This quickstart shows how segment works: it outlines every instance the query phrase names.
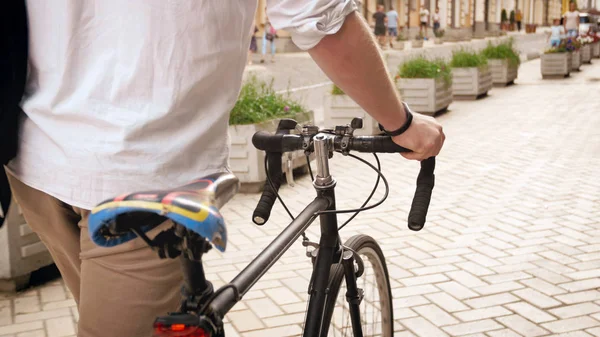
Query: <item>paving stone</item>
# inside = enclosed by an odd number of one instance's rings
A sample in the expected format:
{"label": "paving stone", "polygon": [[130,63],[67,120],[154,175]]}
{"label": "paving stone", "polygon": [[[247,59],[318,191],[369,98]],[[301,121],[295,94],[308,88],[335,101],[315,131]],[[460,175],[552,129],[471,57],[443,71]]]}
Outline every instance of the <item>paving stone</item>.
{"label": "paving stone", "polygon": [[45,321],[48,337],[65,337],[75,335],[75,330],[73,325],[73,321],[71,317],[63,317],[59,318],[49,319]]}
{"label": "paving stone", "polygon": [[454,315],[463,321],[467,322],[471,321],[475,321],[484,319],[498,317],[512,314],[512,312],[506,309],[501,306],[493,306],[495,307],[490,307],[454,313]]}
{"label": "paving stone", "polygon": [[538,308],[528,303],[524,302],[518,302],[516,303],[511,303],[506,305],[506,307],[525,318],[535,323],[539,323],[551,321],[557,319],[557,318]]}
{"label": "paving stone", "polygon": [[536,306],[543,308],[553,307],[562,304],[553,298],[543,294],[533,289],[527,288],[528,289],[523,289],[515,291],[512,293],[518,296]]}
{"label": "paving stone", "polygon": [[465,303],[473,308],[483,308],[488,307],[505,304],[518,301],[518,298],[509,293],[501,293],[503,294],[498,294],[480,297],[475,299],[465,300]]}
{"label": "paving stone", "polygon": [[543,327],[552,332],[557,333],[561,333],[573,331],[582,330],[600,325],[600,322],[588,316],[565,319],[542,324],[542,328]]}
{"label": "paving stone", "polygon": [[437,327],[428,321],[423,318],[420,317],[416,318],[412,318],[401,320],[401,322],[403,325],[417,336],[421,337],[438,336],[442,337],[443,336],[448,336],[448,334],[441,330]]}
{"label": "paving stone", "polygon": [[441,309],[435,305],[426,305],[422,306],[413,308],[419,315],[425,318],[431,322],[435,325],[439,327],[439,326],[450,325],[460,323],[453,316]]}
{"label": "paving stone", "polygon": [[470,308],[464,304],[460,301],[449,295],[445,293],[437,293],[435,294],[426,295],[427,298],[440,307],[449,312],[453,312],[458,311],[467,310]]}
{"label": "paving stone", "polygon": [[468,334],[484,332],[504,328],[494,321],[489,319],[477,321],[474,322],[464,323],[452,326],[442,328],[451,335],[454,336],[459,336]]}
{"label": "paving stone", "polygon": [[510,316],[500,317],[496,320],[511,329],[525,336],[529,336],[534,337],[543,335],[548,333],[546,330],[541,328],[535,324],[518,315],[512,315]]}
{"label": "paving stone", "polygon": [[575,304],[554,309],[549,310],[550,313],[563,319],[568,318],[586,315],[592,314],[600,312],[600,306],[589,302],[585,303]]}

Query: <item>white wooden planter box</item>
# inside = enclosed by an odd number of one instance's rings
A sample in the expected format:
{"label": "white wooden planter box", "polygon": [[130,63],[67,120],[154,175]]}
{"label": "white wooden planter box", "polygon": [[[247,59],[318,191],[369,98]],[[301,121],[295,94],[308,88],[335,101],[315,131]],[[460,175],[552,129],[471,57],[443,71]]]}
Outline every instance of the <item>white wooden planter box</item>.
{"label": "white wooden planter box", "polygon": [[500,59],[489,59],[488,62],[490,69],[492,73],[492,80],[494,85],[505,86],[514,82],[518,75],[518,66],[510,66],[508,60]]}
{"label": "white wooden planter box", "polygon": [[478,67],[467,68],[452,68],[453,78],[452,88],[454,99],[469,99],[473,100],[487,93],[492,87],[492,75],[488,66],[477,68]]}
{"label": "white wooden planter box", "polygon": [[402,78],[397,81],[398,88],[401,93],[402,100],[406,102],[414,111],[432,116],[439,112],[448,108],[452,101],[452,85],[448,85],[441,79],[408,79]]}
{"label": "white wooden planter box", "polygon": [[372,135],[379,134],[378,122],[364,111],[362,108],[347,95],[336,95],[326,94],[324,101],[324,126],[328,128],[333,128],[339,125],[345,125],[350,124],[351,120],[356,117],[359,117],[363,119],[363,128],[354,131],[354,135]]}
{"label": "white wooden planter box", "polygon": [[403,41],[394,41],[393,44],[393,49],[398,50],[404,50],[405,46],[405,42]]}
{"label": "white wooden planter box", "polygon": [[569,76],[572,66],[571,61],[572,63],[571,57],[569,53],[550,53],[546,54],[541,54],[541,74],[544,79],[559,78],[563,78]]}
{"label": "white wooden planter box", "polygon": [[40,240],[38,236],[33,232],[25,221],[17,204],[13,200],[4,222],[4,224],[0,230],[0,291],[12,291],[19,290],[28,285],[29,279],[32,272],[38,269],[52,264],[53,260],[44,244]]}
{"label": "white wooden planter box", "polygon": [[412,48],[422,48],[424,43],[424,40],[412,40],[412,45],[411,43]]}
{"label": "white wooden planter box", "polygon": [[591,45],[592,53],[592,57],[595,58],[600,58],[600,42],[596,42],[592,44]]}
{"label": "white wooden planter box", "polygon": [[[229,130],[231,145],[229,159],[232,173],[237,176],[242,184],[242,192],[257,192],[261,190],[266,180],[266,174],[264,167],[265,152],[257,150],[252,143],[252,136],[258,131],[265,131],[274,133],[280,120],[276,119],[257,124],[241,125],[230,125]],[[292,153],[293,168],[296,169],[306,165],[306,158],[303,151],[301,150]],[[314,116],[312,111],[296,115],[294,119],[300,124],[314,124]],[[283,155],[282,165],[285,169],[288,154]]]}
{"label": "white wooden planter box", "polygon": [[587,45],[582,46],[581,51],[581,59],[582,63],[591,63],[592,56],[591,45],[589,44],[585,44]]}
{"label": "white wooden planter box", "polygon": [[435,45],[439,45],[443,44],[443,38],[439,37],[440,38],[436,37],[434,39],[434,43]]}
{"label": "white wooden planter box", "polygon": [[572,59],[572,70],[576,70],[579,71],[581,66],[581,50],[577,51],[575,51],[571,53],[570,52]]}

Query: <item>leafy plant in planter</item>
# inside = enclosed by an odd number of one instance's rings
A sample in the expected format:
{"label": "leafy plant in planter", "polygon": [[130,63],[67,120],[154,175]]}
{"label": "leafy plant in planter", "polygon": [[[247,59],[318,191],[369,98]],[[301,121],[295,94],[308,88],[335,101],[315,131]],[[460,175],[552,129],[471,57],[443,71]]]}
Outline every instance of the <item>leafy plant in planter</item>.
{"label": "leafy plant in planter", "polygon": [[254,75],[250,75],[242,87],[240,94],[236,103],[230,114],[229,125],[235,125],[254,124],[273,119],[291,117],[298,113],[305,112],[306,109],[288,96],[276,93],[273,87],[273,79],[269,82],[259,79]]}
{"label": "leafy plant in planter", "polygon": [[451,70],[445,60],[441,58],[430,60],[422,56],[418,56],[400,65],[395,79],[397,80],[401,78],[421,78],[442,79],[446,85],[451,85],[452,81],[452,75]]}
{"label": "leafy plant in planter", "polygon": [[513,31],[515,30],[516,21],[515,16],[515,11],[513,10],[511,10],[509,19],[510,23],[510,30]]}
{"label": "leafy plant in planter", "polygon": [[422,33],[420,32],[415,35],[415,40],[424,40],[424,37]]}
{"label": "leafy plant in planter", "polygon": [[[256,131],[262,130],[274,133],[280,118],[295,118],[300,124],[312,123],[313,119],[312,113],[287,95],[278,94],[273,87],[273,80],[268,82],[259,79],[252,73],[244,83],[237,101],[230,114],[229,125],[229,132],[231,139],[230,165],[233,172],[240,180],[242,184],[242,189],[248,192],[258,192],[266,181],[266,174],[264,170],[264,152],[255,149],[250,140]],[[302,151],[292,152],[292,168],[296,168],[306,165],[306,159]]]}
{"label": "leafy plant in planter", "polygon": [[454,52],[449,65],[453,68],[479,68],[488,65],[487,58],[480,53],[476,53],[471,51],[464,50],[460,50]]}
{"label": "leafy plant in planter", "polygon": [[497,59],[508,60],[509,64],[512,66],[518,67],[521,63],[519,54],[514,47],[514,39],[509,39],[511,40],[494,45],[489,41],[487,47],[482,50],[482,54],[485,58],[490,59]]}
{"label": "leafy plant in planter", "polygon": [[402,94],[402,99],[408,103],[415,111],[432,115],[447,108],[452,100],[452,74],[451,69],[444,59],[439,58],[431,60],[422,56],[418,56],[407,61],[399,66],[395,80]]}
{"label": "leafy plant in planter", "polygon": [[488,59],[492,73],[493,83],[500,85],[506,85],[514,82],[518,75],[518,68],[520,64],[520,58],[519,54],[514,47],[514,40],[511,39],[507,41],[496,45],[493,45],[490,41],[487,46],[487,47],[482,50],[482,55]]}
{"label": "leafy plant in planter", "polygon": [[[566,41],[564,38],[559,45],[547,49],[541,57],[541,71],[543,79],[556,78],[563,78],[570,75],[572,67],[572,57],[569,52]],[[569,48],[573,48],[571,45]]]}
{"label": "leafy plant in planter", "polygon": [[438,38],[442,38],[445,34],[445,30],[443,29],[438,29],[434,31],[434,36]]}
{"label": "leafy plant in planter", "polygon": [[395,38],[395,41],[400,42],[406,41],[407,39],[401,32],[397,34],[399,35]]}
{"label": "leafy plant in planter", "polygon": [[454,52],[450,62],[452,68],[453,78],[453,93],[455,98],[473,100],[483,96],[492,88],[492,76],[488,66],[488,61],[482,54],[463,49]]}

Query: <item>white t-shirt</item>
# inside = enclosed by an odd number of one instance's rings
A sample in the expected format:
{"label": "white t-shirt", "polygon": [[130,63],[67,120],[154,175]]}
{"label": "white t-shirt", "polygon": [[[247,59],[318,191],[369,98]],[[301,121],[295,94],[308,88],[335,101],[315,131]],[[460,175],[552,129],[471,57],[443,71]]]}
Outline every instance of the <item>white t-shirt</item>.
{"label": "white t-shirt", "polygon": [[[23,120],[19,153],[8,168],[24,183],[76,207],[90,209],[100,202],[123,193],[176,187],[208,174],[228,170],[229,145],[228,126],[229,114],[239,94],[257,1],[141,0],[112,0],[92,1],[70,0],[27,0],[29,26],[30,66],[26,94],[22,105],[27,117]],[[295,43],[304,50],[313,47],[326,35],[336,33],[341,27],[346,16],[357,8],[352,0],[267,0],[268,16],[275,28],[289,30]]]}
{"label": "white t-shirt", "polygon": [[420,21],[423,23],[427,23],[428,21],[429,14],[429,10],[423,8],[420,12]]}
{"label": "white t-shirt", "polygon": [[577,24],[579,20],[579,14],[581,14],[577,11],[567,11],[564,16],[566,21],[565,25],[567,30],[576,30],[577,28]]}
{"label": "white t-shirt", "polygon": [[432,17],[433,22],[440,22],[440,17],[439,13],[434,13],[433,12]]}
{"label": "white t-shirt", "polygon": [[564,34],[565,36],[565,31],[564,26],[560,25],[556,26],[552,26],[551,29],[551,39],[556,40],[563,38]]}

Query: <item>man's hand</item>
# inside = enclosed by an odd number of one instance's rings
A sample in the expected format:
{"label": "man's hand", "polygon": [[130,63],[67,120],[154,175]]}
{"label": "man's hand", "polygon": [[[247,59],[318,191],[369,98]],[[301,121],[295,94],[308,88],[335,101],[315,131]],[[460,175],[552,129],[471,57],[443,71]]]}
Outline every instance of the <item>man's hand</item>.
{"label": "man's hand", "polygon": [[442,127],[434,118],[416,113],[413,113],[413,119],[409,128],[402,134],[393,138],[393,141],[397,144],[413,151],[414,152],[401,153],[405,158],[415,160],[424,160],[430,157],[438,155],[445,141],[445,136]]}
{"label": "man's hand", "polygon": [[[326,36],[316,46],[309,50],[310,54],[323,71],[349,96],[374,118],[387,130],[395,130],[401,127],[406,122],[406,114],[398,90],[392,81],[380,52],[372,35],[368,30],[364,20],[355,12],[347,16],[342,28],[335,34]],[[432,118],[414,113],[411,125],[407,131],[401,135],[394,138],[396,143],[413,151],[403,154],[405,158],[417,160],[424,160],[439,153],[445,138],[441,126]]]}

